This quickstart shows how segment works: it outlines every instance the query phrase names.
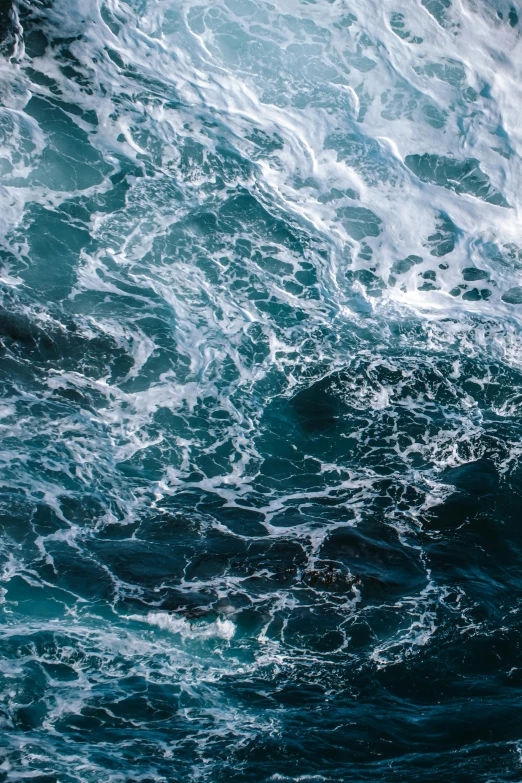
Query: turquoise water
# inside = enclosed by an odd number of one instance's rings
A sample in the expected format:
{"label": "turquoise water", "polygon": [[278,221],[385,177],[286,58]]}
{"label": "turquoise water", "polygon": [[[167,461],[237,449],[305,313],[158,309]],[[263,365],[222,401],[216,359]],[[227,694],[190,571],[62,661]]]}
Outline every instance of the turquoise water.
{"label": "turquoise water", "polygon": [[43,783],[185,783],[518,781],[522,780],[522,526],[522,251],[521,202],[522,8],[502,0],[203,0],[17,0],[0,8],[0,227],[1,474],[0,781]]}

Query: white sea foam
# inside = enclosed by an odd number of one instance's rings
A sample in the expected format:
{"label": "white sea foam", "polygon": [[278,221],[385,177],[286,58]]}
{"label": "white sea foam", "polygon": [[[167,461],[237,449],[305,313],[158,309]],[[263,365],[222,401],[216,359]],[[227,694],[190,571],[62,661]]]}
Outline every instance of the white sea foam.
{"label": "white sea foam", "polygon": [[227,619],[217,618],[214,622],[208,623],[201,623],[195,624],[182,617],[177,617],[165,612],[150,612],[145,615],[130,615],[128,619],[143,622],[174,634],[180,635],[184,639],[196,639],[200,640],[214,638],[222,639],[226,641],[230,641],[234,637],[236,630],[234,623]]}

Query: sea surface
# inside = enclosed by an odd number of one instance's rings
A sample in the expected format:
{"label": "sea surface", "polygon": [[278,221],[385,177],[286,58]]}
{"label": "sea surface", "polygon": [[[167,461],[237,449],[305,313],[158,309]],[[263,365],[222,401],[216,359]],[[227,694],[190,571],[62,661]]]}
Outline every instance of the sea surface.
{"label": "sea surface", "polygon": [[0,21],[0,783],[520,783],[522,771],[522,4],[509,0],[18,0],[2,1]]}

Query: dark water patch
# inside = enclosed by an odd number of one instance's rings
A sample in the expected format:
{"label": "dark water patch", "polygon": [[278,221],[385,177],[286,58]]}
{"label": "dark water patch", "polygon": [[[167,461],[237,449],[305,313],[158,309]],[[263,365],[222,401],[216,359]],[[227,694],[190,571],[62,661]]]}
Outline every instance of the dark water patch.
{"label": "dark water patch", "polygon": [[512,287],[502,294],[502,300],[509,304],[522,304],[522,287]]}
{"label": "dark water patch", "polygon": [[445,27],[446,16],[446,12],[451,6],[451,0],[421,0],[422,4],[441,26]]}
{"label": "dark water patch", "polygon": [[453,485],[458,489],[467,492],[472,495],[482,495],[491,494],[498,490],[499,482],[499,475],[493,463],[487,460],[479,460],[475,462],[470,462],[456,468],[448,469],[441,474],[441,479],[446,483]]}
{"label": "dark water patch", "polygon": [[346,528],[337,530],[328,536],[321,548],[321,557],[335,559],[347,566],[354,579],[359,580],[363,599],[369,594],[384,600],[384,596],[389,599],[395,591],[399,594],[425,586],[426,582],[425,570],[419,559],[419,553],[414,551],[409,552],[394,535],[386,530],[378,531],[377,538],[373,538],[354,529]]}
{"label": "dark water patch", "polygon": [[392,12],[390,19],[390,26],[394,33],[400,38],[407,41],[412,44],[420,44],[424,41],[421,37],[413,35],[406,28],[406,24],[404,20],[404,14],[397,12]]}
{"label": "dark water patch", "polygon": [[453,251],[458,240],[459,235],[459,231],[457,227],[450,217],[444,213],[439,213],[437,222],[435,225],[436,232],[427,237],[427,246],[431,248],[430,251],[431,255],[438,257],[447,255]]}
{"label": "dark water patch", "polygon": [[470,290],[463,293],[462,298],[465,301],[479,301],[483,299],[486,300],[490,297],[491,293],[490,289],[480,289],[474,288]]}
{"label": "dark water patch", "polygon": [[463,279],[466,281],[472,281],[488,279],[489,275],[487,271],[473,267],[463,268],[462,273]]}
{"label": "dark water patch", "polygon": [[510,207],[503,195],[492,186],[487,175],[482,171],[478,160],[474,159],[460,160],[426,153],[422,155],[409,155],[405,157],[405,165],[424,182],[429,182],[448,189],[460,194],[469,194],[496,206]]}

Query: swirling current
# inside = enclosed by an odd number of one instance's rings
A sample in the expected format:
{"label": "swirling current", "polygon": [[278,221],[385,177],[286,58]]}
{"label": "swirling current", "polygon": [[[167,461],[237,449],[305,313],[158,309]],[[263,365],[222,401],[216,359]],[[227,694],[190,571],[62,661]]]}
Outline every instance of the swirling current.
{"label": "swirling current", "polygon": [[17,0],[0,4],[0,467],[0,781],[43,783],[410,783],[520,782],[522,775],[522,11],[519,0]]}

